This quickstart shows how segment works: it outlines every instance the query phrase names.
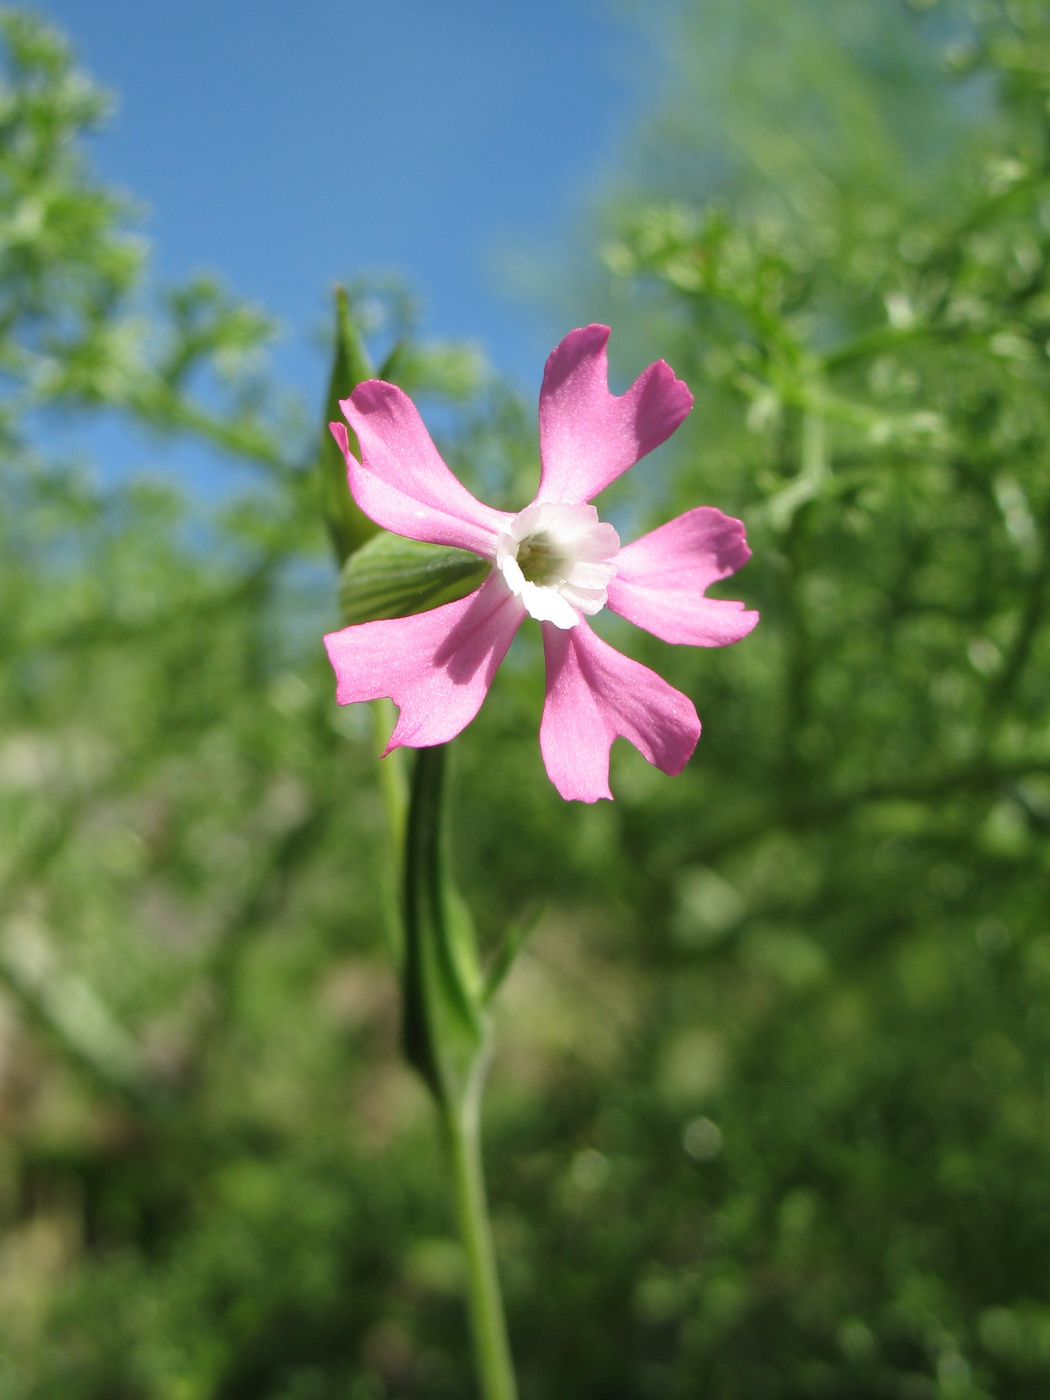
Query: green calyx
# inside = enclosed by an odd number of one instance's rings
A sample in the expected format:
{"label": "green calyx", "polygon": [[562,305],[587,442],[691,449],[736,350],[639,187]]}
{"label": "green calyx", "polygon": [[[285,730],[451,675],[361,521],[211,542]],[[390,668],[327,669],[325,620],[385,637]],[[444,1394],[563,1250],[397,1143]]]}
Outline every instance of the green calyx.
{"label": "green calyx", "polygon": [[482,584],[492,567],[490,561],[465,550],[415,541],[381,531],[355,550],[344,565],[339,582],[339,599],[343,620],[346,625],[410,615],[462,598]]}
{"label": "green calyx", "polygon": [[[358,384],[372,377],[373,370],[353,320],[348,296],[342,285],[335,288],[335,332],[331,370],[320,434],[317,466],[321,495],[322,512],[338,562],[342,564],[378,532],[379,528],[358,507],[348,488],[346,463],[341,450],[332,436],[329,425],[333,421],[343,422],[340,401],[348,397]],[[360,451],[353,431],[347,426],[350,451],[358,455]]]}

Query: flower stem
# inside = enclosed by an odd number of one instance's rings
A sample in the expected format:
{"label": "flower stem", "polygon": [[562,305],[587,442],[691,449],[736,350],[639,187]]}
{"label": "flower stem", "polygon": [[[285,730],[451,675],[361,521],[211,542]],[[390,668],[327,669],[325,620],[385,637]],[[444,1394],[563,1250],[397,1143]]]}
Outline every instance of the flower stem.
{"label": "flower stem", "polygon": [[[404,843],[408,801],[408,786],[405,774],[402,750],[394,750],[378,765],[379,783],[384,807],[391,850],[400,858]],[[395,722],[397,711],[389,699],[381,699],[373,702],[373,731],[377,754],[383,751]]]}
{"label": "flower stem", "polygon": [[489,1019],[472,924],[446,865],[445,833],[447,745],[420,748],[416,757],[405,833],[404,878],[405,957],[403,962],[404,1044],[407,1056],[429,1086],[435,1098],[448,1157],[455,1213],[465,1256],[466,1293],[481,1400],[516,1400],[516,1391],[485,1196],[480,1149],[480,1105],[489,1047]]}
{"label": "flower stem", "polygon": [[457,1220],[465,1253],[467,1297],[478,1379],[483,1400],[516,1400],[517,1393],[504,1315],[486,1201],[480,1150],[480,1074],[477,1085],[461,1106],[448,1105],[443,1108],[442,1121],[452,1174]]}

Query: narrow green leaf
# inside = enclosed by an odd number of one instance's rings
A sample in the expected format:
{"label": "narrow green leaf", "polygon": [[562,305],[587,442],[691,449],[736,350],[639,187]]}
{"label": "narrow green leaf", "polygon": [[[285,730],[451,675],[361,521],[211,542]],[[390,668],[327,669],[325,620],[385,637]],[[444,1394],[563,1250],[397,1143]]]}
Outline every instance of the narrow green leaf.
{"label": "narrow green leaf", "polygon": [[485,972],[481,995],[482,1003],[487,1006],[498,992],[511,968],[516,957],[544,914],[546,906],[541,906],[526,918],[508,925],[501,941]]}
{"label": "narrow green leaf", "polygon": [[[340,565],[380,529],[358,507],[349,490],[345,460],[329,429],[329,422],[344,421],[339,405],[358,384],[373,377],[373,371],[363,344],[353,323],[347,293],[341,285],[335,288],[336,330],[332,364],[321,431],[318,462],[322,510]],[[355,435],[347,424],[350,449],[358,457],[361,453]]]}
{"label": "narrow green leaf", "polygon": [[447,1107],[461,1107],[477,1086],[477,1077],[484,1066],[489,1027],[481,1000],[480,979],[469,917],[448,873],[445,854],[444,811],[444,777],[446,744],[418,750],[406,833],[405,878],[405,954],[402,972],[404,1003],[403,1039],[407,1058],[421,1074],[439,1102]]}
{"label": "narrow green leaf", "polygon": [[463,597],[481,584],[492,567],[491,562],[471,552],[450,547],[422,543],[383,532],[361,545],[346,561],[339,582],[339,601],[344,622],[349,625],[378,619],[408,616]]}

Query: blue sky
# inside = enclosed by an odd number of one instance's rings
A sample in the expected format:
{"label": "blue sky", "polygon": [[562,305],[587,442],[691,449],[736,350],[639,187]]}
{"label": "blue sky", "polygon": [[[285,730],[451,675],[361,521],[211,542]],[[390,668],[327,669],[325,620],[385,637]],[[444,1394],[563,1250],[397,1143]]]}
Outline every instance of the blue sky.
{"label": "blue sky", "polygon": [[637,29],[616,19],[607,0],[535,0],[520,4],[473,0],[220,0],[43,0],[40,9],[69,34],[84,65],[120,98],[110,129],[93,143],[97,169],[143,202],[158,275],[174,280],[200,268],[220,272],[236,293],[259,301],[284,323],[286,335],[277,355],[282,376],[307,396],[319,396],[324,371],[315,343],[333,281],[364,272],[397,270],[424,302],[423,329],[432,336],[470,338],[530,393],[538,384],[545,352],[564,329],[555,309],[514,292],[513,263],[523,255],[556,265],[578,212],[616,164],[617,150],[654,89],[656,62]]}

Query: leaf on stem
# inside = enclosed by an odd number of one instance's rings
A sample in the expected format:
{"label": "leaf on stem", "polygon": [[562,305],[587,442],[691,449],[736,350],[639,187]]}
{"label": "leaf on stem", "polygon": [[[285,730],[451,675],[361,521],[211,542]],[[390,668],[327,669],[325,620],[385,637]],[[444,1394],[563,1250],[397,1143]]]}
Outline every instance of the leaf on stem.
{"label": "leaf on stem", "polygon": [[507,926],[502,939],[485,972],[481,998],[484,1005],[489,1005],[503,984],[517,956],[546,912],[546,905],[541,905],[528,916]]}
{"label": "leaf on stem", "polygon": [[444,812],[444,773],[446,744],[418,750],[413,781],[405,849],[405,952],[402,975],[404,1002],[404,1046],[408,1058],[446,1109],[461,1110],[477,1091],[486,1060],[488,1021],[483,1004],[473,928],[467,908],[450,878],[445,853]]}

